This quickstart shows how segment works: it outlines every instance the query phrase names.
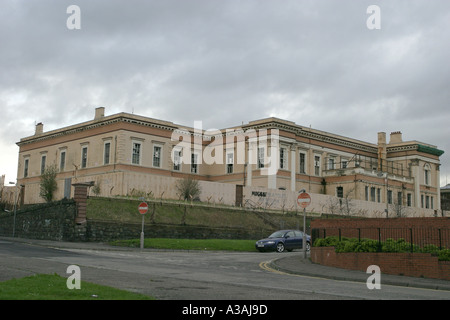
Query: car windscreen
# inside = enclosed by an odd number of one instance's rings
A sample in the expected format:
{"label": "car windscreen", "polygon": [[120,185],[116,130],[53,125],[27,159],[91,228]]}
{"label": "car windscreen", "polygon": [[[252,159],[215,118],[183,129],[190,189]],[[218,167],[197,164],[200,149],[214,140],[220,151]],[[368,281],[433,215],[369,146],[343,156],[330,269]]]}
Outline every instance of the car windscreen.
{"label": "car windscreen", "polygon": [[278,238],[283,237],[286,233],[286,231],[279,231],[275,232],[268,237],[269,238]]}

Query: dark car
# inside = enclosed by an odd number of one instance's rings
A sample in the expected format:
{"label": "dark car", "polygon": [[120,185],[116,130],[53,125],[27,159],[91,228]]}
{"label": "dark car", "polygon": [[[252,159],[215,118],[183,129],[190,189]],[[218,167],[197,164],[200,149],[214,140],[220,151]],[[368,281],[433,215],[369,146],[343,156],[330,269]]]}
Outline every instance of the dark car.
{"label": "dark car", "polygon": [[[303,232],[298,230],[281,230],[275,232],[265,239],[258,240],[255,244],[256,249],[260,251],[273,251],[282,252],[286,250],[291,251],[294,249],[302,249],[303,237]],[[308,252],[310,249],[311,241],[311,237],[308,235],[306,235],[306,248]]]}

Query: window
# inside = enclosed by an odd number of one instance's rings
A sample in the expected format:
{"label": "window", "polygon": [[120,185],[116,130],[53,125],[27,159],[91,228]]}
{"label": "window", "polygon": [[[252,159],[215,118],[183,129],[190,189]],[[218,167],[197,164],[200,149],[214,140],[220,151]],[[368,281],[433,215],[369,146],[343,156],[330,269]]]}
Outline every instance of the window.
{"label": "window", "polygon": [[108,165],[110,162],[110,157],[111,143],[109,142],[105,142],[104,147],[104,165]]}
{"label": "window", "polygon": [[392,190],[388,190],[387,193],[388,200],[388,204],[392,204],[393,202],[392,195],[393,197],[392,192]]}
{"label": "window", "polygon": [[280,149],[280,169],[287,169],[287,158],[288,156],[287,149],[283,147],[281,148]]}
{"label": "window", "polygon": [[294,231],[290,231],[284,235],[286,236],[284,237],[289,238],[287,237],[291,238],[296,236],[295,235]]}
{"label": "window", "polygon": [[346,160],[342,160],[341,163],[342,169],[346,169],[348,165],[348,161]]}
{"label": "window", "polygon": [[432,195],[430,198],[430,208],[433,209],[434,209],[434,198]]}
{"label": "window", "polygon": [[196,173],[194,174],[198,173],[198,155],[193,153],[191,155],[191,173]]}
{"label": "window", "polygon": [[304,153],[300,153],[299,156],[300,161],[300,165],[299,172],[303,174],[307,173],[306,172],[306,154]]}
{"label": "window", "polygon": [[413,194],[409,193],[407,195],[407,206],[410,206],[408,207],[412,206],[412,195]]}
{"label": "window", "polygon": [[320,156],[315,156],[314,165],[314,172],[316,176],[319,176],[320,174]]}
{"label": "window", "polygon": [[430,173],[431,169],[429,165],[427,163],[424,168],[424,182],[426,185],[430,185],[431,181],[430,177]]}
{"label": "window", "polygon": [[370,200],[374,202],[376,201],[376,189],[375,187],[371,187],[370,190],[370,198],[371,198]]}
{"label": "window", "polygon": [[24,160],[24,176],[25,178],[28,177],[29,165],[29,160],[28,158]]}
{"label": "window", "polygon": [[421,207],[424,208],[424,195],[421,195]]}
{"label": "window", "polygon": [[403,203],[402,198],[403,197],[402,192],[398,192],[397,195],[397,203],[400,207]]}
{"label": "window", "polygon": [[42,155],[41,160],[41,171],[40,169],[41,175],[44,173],[46,166],[46,155]]}
{"label": "window", "polygon": [[425,203],[425,208],[428,208],[426,209],[430,208],[430,197],[427,195],[425,198],[426,202]]}
{"label": "window", "polygon": [[61,151],[60,156],[60,170],[62,173],[65,169],[65,163],[66,155],[66,151]]}
{"label": "window", "polygon": [[161,165],[161,155],[162,147],[160,146],[154,146],[153,149],[153,166],[156,167],[160,167]]}
{"label": "window", "polygon": [[257,162],[258,160],[257,166],[258,164],[258,168],[264,168],[264,148],[262,147],[260,148],[258,148],[258,158]]}
{"label": "window", "polygon": [[380,204],[381,200],[381,189],[379,188],[377,188],[377,200]]}
{"label": "window", "polygon": [[176,150],[176,148],[173,152],[173,161],[174,159],[173,166],[173,170],[178,171],[182,170],[181,169],[181,159],[182,151],[180,150]]}
{"label": "window", "polygon": [[365,186],[365,200],[368,201],[369,201],[369,187],[367,186]]}
{"label": "window", "polygon": [[343,193],[343,187],[339,186],[341,187],[337,187],[336,189],[336,193],[338,198],[343,198],[344,194]]}
{"label": "window", "polygon": [[328,157],[328,170],[334,170],[335,168],[335,159],[334,157],[330,157],[329,159]]}
{"label": "window", "polygon": [[132,164],[134,164],[139,165],[141,162],[141,143],[133,142],[132,157]]}
{"label": "window", "polygon": [[234,156],[234,153],[230,152],[231,153],[227,153],[227,173],[229,174],[233,173]]}
{"label": "window", "polygon": [[87,166],[88,149],[88,147],[84,147],[83,146],[82,151],[81,168],[86,168]]}

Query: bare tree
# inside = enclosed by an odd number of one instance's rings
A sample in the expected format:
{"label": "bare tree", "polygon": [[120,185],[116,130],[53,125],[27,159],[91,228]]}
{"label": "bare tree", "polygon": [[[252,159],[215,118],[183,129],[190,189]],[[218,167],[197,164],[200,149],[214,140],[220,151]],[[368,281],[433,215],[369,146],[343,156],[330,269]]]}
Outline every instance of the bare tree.
{"label": "bare tree", "polygon": [[354,204],[352,201],[352,199],[349,195],[353,192],[354,188],[352,188],[345,193],[344,197],[340,199],[340,208],[341,212],[345,215],[351,215],[353,214],[353,210]]}
{"label": "bare tree", "polygon": [[201,189],[198,180],[195,180],[189,177],[189,178],[182,179],[177,181],[176,188],[181,200],[182,197],[185,200],[193,200],[199,197],[201,193]]}

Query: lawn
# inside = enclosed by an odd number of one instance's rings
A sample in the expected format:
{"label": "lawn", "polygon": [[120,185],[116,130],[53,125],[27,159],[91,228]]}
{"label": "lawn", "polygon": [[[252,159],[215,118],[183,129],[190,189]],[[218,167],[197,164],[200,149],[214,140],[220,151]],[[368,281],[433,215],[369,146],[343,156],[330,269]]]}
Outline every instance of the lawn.
{"label": "lawn", "polygon": [[151,297],[114,288],[81,281],[81,289],[67,289],[67,279],[55,274],[51,275],[47,274],[40,274],[18,279],[12,279],[0,283],[0,300],[155,300]]}
{"label": "lawn", "polygon": [[[255,244],[256,240],[241,240],[219,239],[180,239],[158,238],[144,239],[144,248],[181,250],[218,250],[231,251],[252,252],[256,252]],[[112,245],[130,247],[140,247],[140,239],[132,239],[130,240],[119,240],[111,242]]]}

